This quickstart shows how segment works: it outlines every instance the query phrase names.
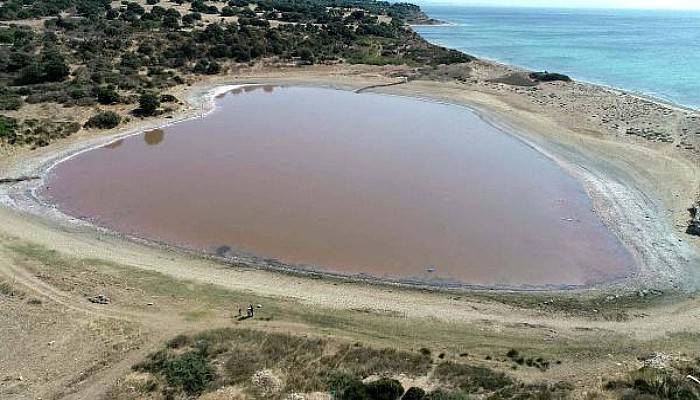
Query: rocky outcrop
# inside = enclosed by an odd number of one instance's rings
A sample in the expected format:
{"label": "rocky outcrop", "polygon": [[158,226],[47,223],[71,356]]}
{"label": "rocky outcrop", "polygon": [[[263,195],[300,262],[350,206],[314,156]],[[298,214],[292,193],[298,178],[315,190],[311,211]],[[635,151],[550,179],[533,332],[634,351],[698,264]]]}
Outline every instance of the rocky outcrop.
{"label": "rocky outcrop", "polygon": [[691,218],[688,223],[689,224],[686,233],[691,235],[700,236],[700,201],[699,201],[688,209],[690,214]]}

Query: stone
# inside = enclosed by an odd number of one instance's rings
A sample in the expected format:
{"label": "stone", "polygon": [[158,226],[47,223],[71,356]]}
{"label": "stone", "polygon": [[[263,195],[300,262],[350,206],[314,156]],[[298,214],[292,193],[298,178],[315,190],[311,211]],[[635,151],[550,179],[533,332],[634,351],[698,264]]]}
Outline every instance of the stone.
{"label": "stone", "polygon": [[110,304],[111,300],[103,294],[99,294],[99,295],[93,297],[89,297],[88,300],[93,303],[98,304]]}

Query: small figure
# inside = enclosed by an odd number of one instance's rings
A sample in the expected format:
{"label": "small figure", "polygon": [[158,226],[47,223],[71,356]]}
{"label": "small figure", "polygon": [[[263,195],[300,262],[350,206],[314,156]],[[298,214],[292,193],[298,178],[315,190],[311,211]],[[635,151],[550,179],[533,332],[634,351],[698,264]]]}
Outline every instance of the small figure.
{"label": "small figure", "polygon": [[249,318],[253,318],[254,316],[254,308],[252,304],[250,304],[247,310],[247,317]]}
{"label": "small figure", "polygon": [[240,317],[242,317],[242,309],[239,305],[238,309],[238,313],[237,316]]}

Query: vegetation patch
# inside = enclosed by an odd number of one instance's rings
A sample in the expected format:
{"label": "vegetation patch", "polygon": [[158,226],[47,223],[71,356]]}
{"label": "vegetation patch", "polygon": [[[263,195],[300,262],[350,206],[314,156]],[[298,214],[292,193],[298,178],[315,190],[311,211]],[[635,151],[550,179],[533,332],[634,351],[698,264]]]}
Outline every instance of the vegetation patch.
{"label": "vegetation patch", "polygon": [[[198,394],[205,390],[213,390],[226,385],[241,385],[252,393],[256,392],[252,381],[260,371],[268,370],[281,371],[286,392],[336,391],[340,393],[352,392],[373,399],[395,399],[403,393],[403,389],[398,382],[387,379],[381,379],[366,385],[359,380],[371,375],[391,376],[401,374],[414,376],[427,374],[431,363],[429,358],[416,353],[341,344],[321,339],[313,339],[248,330],[228,328],[208,331],[192,336],[180,335],[168,342],[165,348],[149,356],[147,360],[133,367],[137,371],[150,373],[160,378],[160,386],[164,392],[174,391],[189,394]],[[213,365],[222,366],[217,370],[212,369]]]}
{"label": "vegetation patch", "polygon": [[[248,397],[257,398],[264,393],[267,398],[286,398],[293,393],[325,392],[340,400],[377,400],[466,399],[475,394],[490,399],[566,398],[571,390],[570,386],[559,384],[545,384],[529,385],[521,383],[504,373],[480,366],[446,361],[434,366],[430,355],[423,352],[401,351],[393,349],[379,349],[358,344],[349,344],[331,340],[303,337],[245,329],[225,328],[206,331],[193,335],[178,335],[168,342],[163,348],[132,368],[138,372],[151,374],[155,382],[147,387],[166,396],[193,396],[227,387],[241,388]],[[418,387],[412,387],[407,390],[395,378],[399,376],[418,377],[427,375],[436,389],[428,391]]]}
{"label": "vegetation patch", "polygon": [[202,393],[214,378],[214,370],[208,359],[203,356],[200,351],[190,351],[180,355],[174,355],[167,351],[159,351],[151,356],[148,360],[135,366],[134,369],[138,371],[159,374],[163,376],[170,387],[180,390],[189,395],[196,395]]}
{"label": "vegetation patch", "polygon": [[530,87],[536,86],[537,82],[530,77],[525,74],[515,72],[517,73],[511,73],[498,78],[491,79],[490,81],[496,83],[500,83],[513,86]]}
{"label": "vegetation patch", "polygon": [[136,113],[145,116],[158,114],[159,91],[186,83],[189,76],[217,74],[258,62],[268,65],[360,63],[377,65],[400,64],[420,66],[471,62],[474,58],[460,52],[428,43],[408,27],[407,23],[428,19],[419,7],[411,4],[369,0],[233,0],[217,5],[199,0],[179,0],[172,2],[148,0],[146,5],[127,0],[117,3],[105,0],[8,0],[0,3],[0,20],[9,21],[44,18],[43,24],[32,26],[11,23],[0,27],[0,103],[1,110],[17,110],[25,103],[56,102],[69,107],[131,102],[141,96]]}
{"label": "vegetation patch", "polygon": [[545,71],[543,72],[533,72],[529,74],[530,78],[538,82],[552,82],[557,81],[570,82],[573,80],[568,76],[563,74],[557,73],[552,73]]}
{"label": "vegetation patch", "polygon": [[434,377],[444,383],[460,390],[465,393],[492,392],[514,384],[513,379],[502,373],[483,367],[451,362],[441,362],[434,371]]}
{"label": "vegetation patch", "polygon": [[121,121],[121,117],[116,113],[112,111],[101,111],[91,117],[84,125],[84,127],[89,129],[93,128],[100,129],[110,129],[114,128],[119,125]]}
{"label": "vegetation patch", "polygon": [[625,379],[609,381],[603,386],[607,390],[615,393],[624,399],[639,399],[643,398],[652,399],[687,400],[700,400],[700,384],[694,380],[700,378],[700,358],[692,361],[678,362],[666,367],[656,367],[648,365],[630,373]]}
{"label": "vegetation patch", "polygon": [[10,282],[4,280],[0,280],[0,296],[11,297],[23,298],[25,295],[25,293],[16,287],[16,285]]}
{"label": "vegetation patch", "polygon": [[0,143],[19,146],[29,146],[33,148],[46,146],[53,140],[67,137],[75,133],[80,130],[80,124],[70,121],[57,121],[33,119],[27,119],[20,122],[15,118],[0,116]]}
{"label": "vegetation patch", "polygon": [[550,362],[542,357],[528,357],[521,355],[519,351],[514,349],[512,349],[507,352],[506,356],[514,363],[520,366],[524,366],[536,368],[544,372],[550,368]]}

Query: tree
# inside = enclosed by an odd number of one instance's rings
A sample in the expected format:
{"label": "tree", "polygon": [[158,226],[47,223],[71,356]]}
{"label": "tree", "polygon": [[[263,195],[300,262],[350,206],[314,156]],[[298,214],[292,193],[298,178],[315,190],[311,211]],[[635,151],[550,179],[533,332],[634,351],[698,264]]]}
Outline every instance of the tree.
{"label": "tree", "polygon": [[154,94],[150,92],[145,92],[140,95],[139,101],[139,111],[144,115],[153,115],[157,110],[160,106],[160,101],[159,97]]}
{"label": "tree", "polygon": [[314,56],[313,52],[308,48],[302,48],[298,50],[298,55],[303,62],[310,64],[314,64],[315,59]]}
{"label": "tree", "polygon": [[19,85],[25,85],[41,83],[43,78],[42,67],[37,63],[32,63],[22,68],[19,72],[19,75],[16,80],[15,83]]}
{"label": "tree", "polygon": [[70,70],[61,53],[55,49],[49,49],[44,52],[42,56],[41,67],[44,81],[55,82],[64,80],[69,74]]}
{"label": "tree", "polygon": [[145,12],[145,10],[142,6],[135,2],[129,2],[127,5],[127,9],[126,7],[127,12],[132,13],[139,15],[143,15]]}
{"label": "tree", "polygon": [[118,93],[113,86],[107,86],[105,87],[99,87],[97,90],[97,98],[98,102],[105,105],[118,103],[120,101],[120,97]]}
{"label": "tree", "polygon": [[224,16],[232,16],[236,15],[236,9],[230,6],[223,6],[221,10],[221,15]]}

